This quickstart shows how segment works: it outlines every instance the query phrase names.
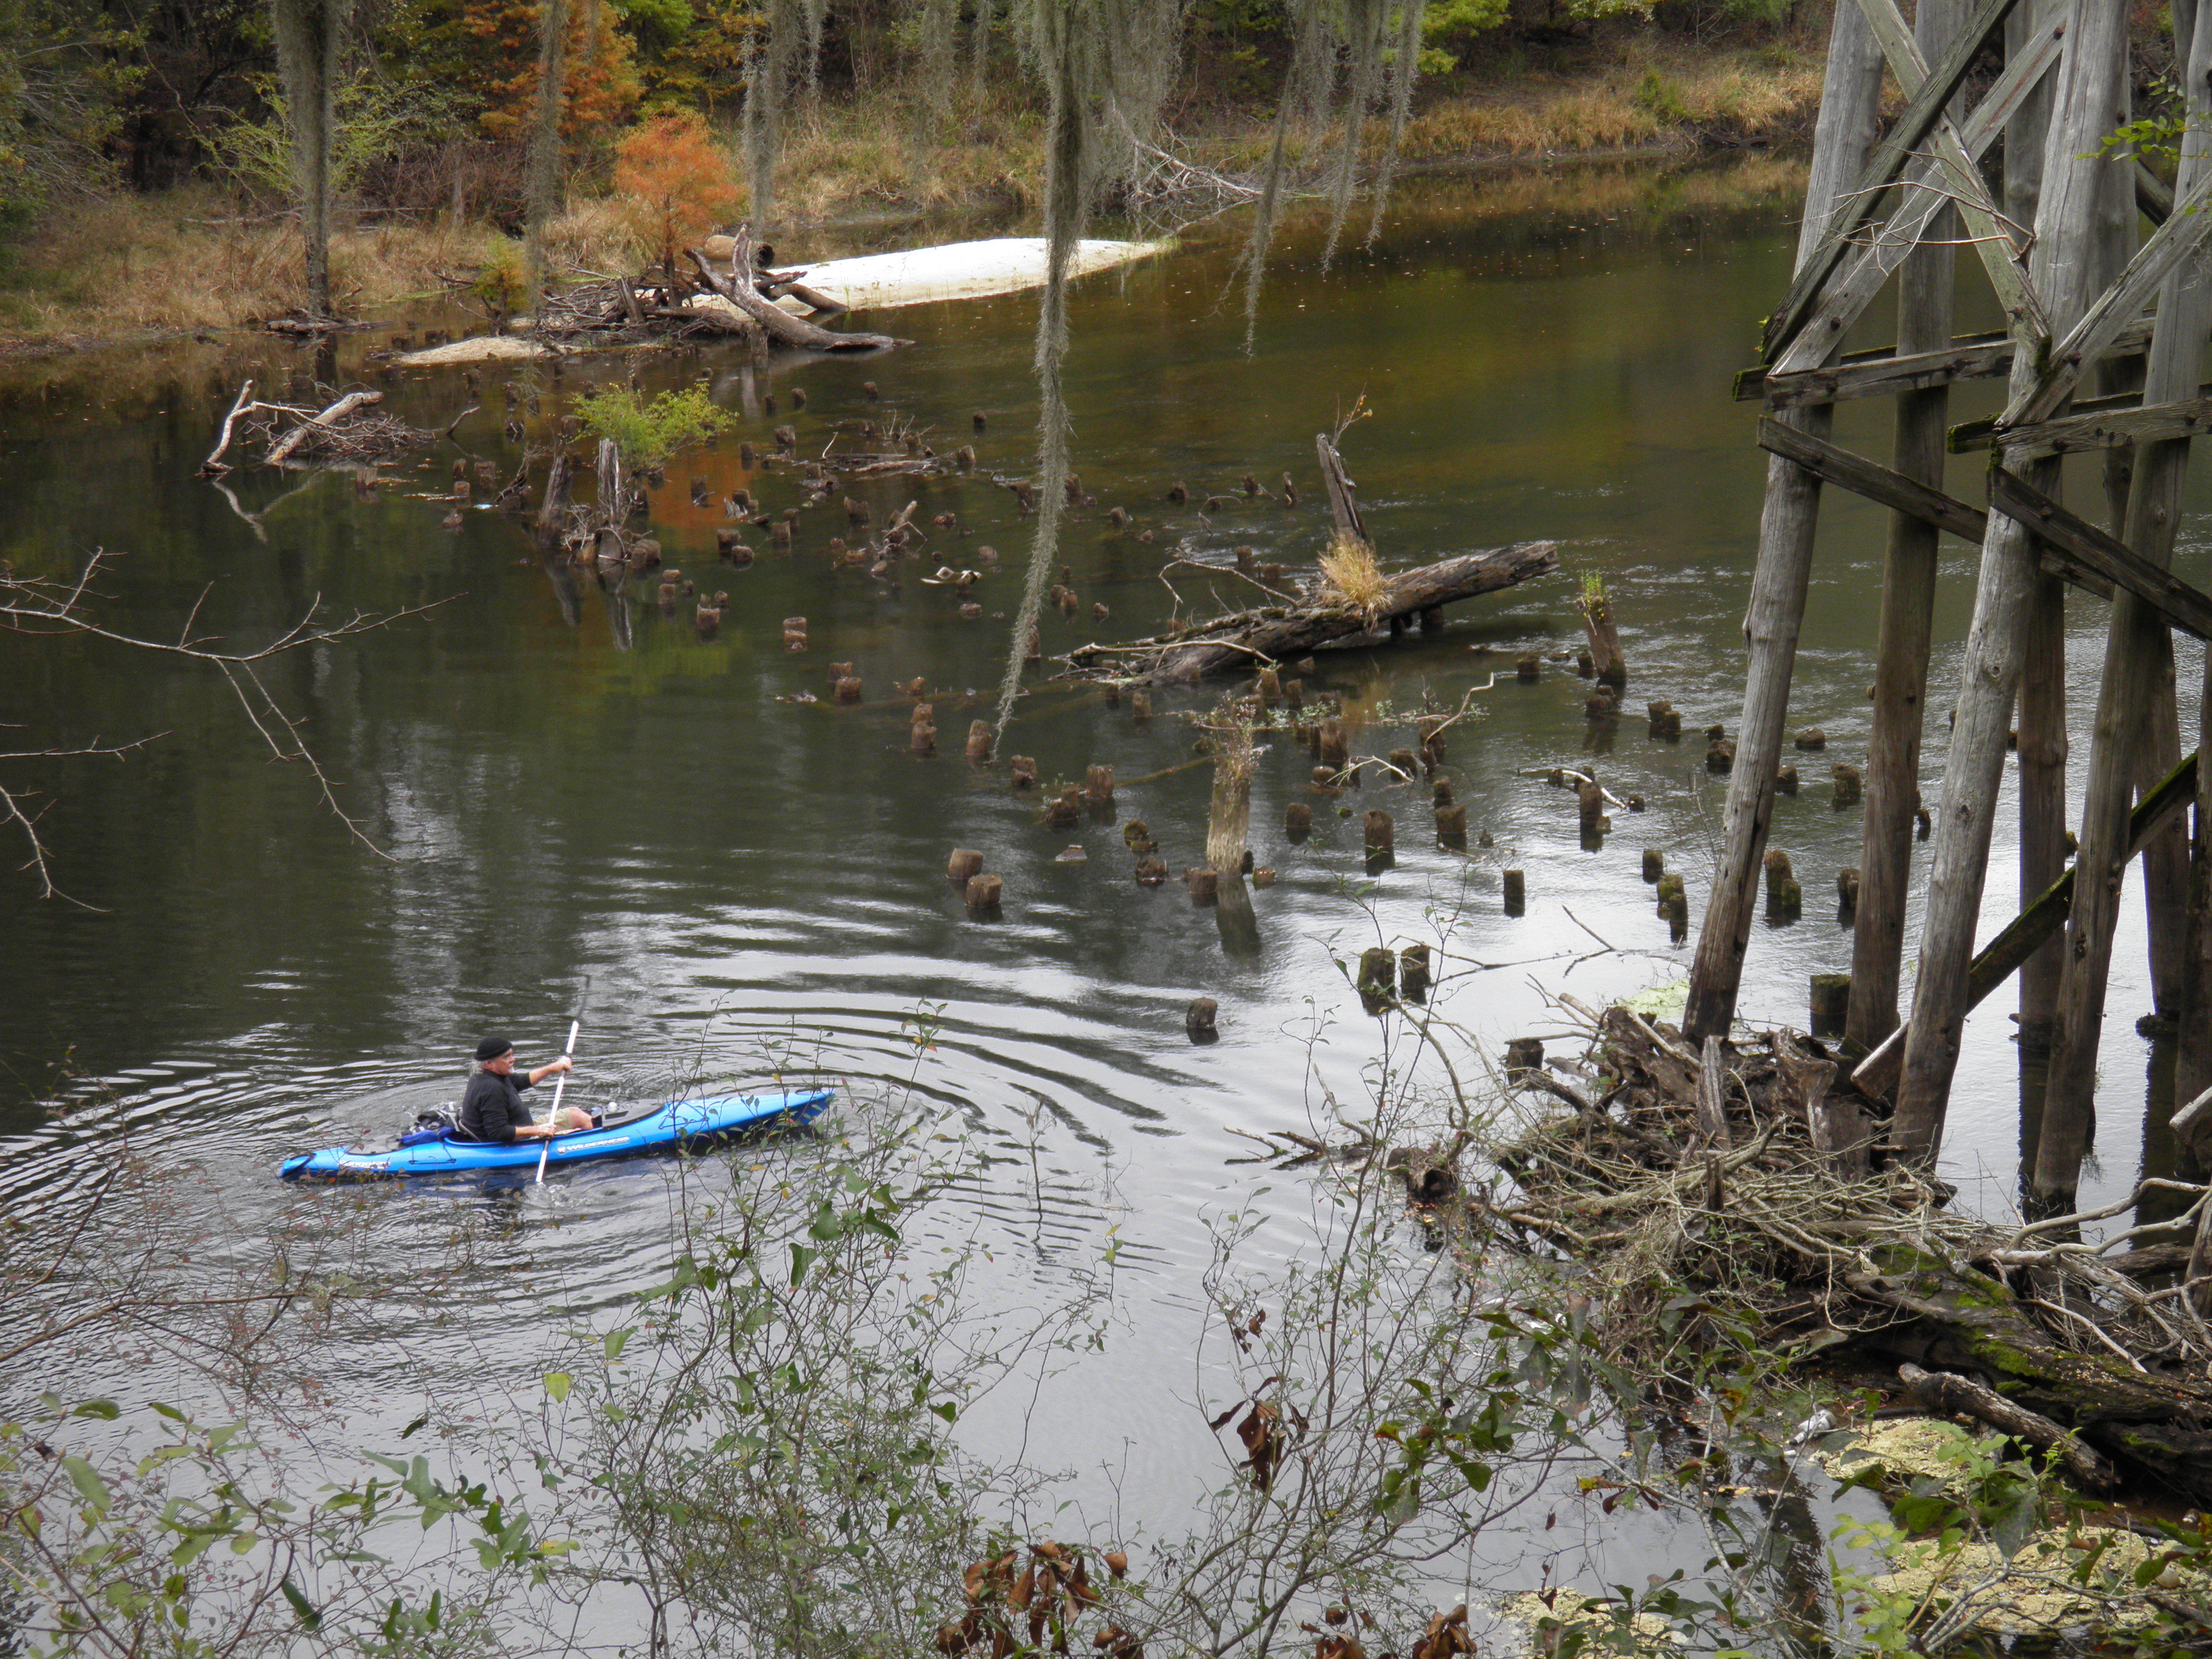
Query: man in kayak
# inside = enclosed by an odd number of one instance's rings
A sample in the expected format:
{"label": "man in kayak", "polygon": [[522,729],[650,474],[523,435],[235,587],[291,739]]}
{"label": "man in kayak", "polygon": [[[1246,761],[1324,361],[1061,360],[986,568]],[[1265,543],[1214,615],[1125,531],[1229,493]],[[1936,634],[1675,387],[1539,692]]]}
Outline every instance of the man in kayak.
{"label": "man in kayak", "polygon": [[588,1112],[578,1108],[562,1107],[560,1122],[536,1123],[520,1097],[520,1090],[534,1086],[549,1076],[574,1070],[572,1062],[567,1056],[516,1076],[513,1044],[502,1038],[485,1037],[476,1050],[477,1066],[469,1082],[459,1115],[459,1139],[486,1143],[511,1143],[518,1139],[543,1138],[595,1127]]}

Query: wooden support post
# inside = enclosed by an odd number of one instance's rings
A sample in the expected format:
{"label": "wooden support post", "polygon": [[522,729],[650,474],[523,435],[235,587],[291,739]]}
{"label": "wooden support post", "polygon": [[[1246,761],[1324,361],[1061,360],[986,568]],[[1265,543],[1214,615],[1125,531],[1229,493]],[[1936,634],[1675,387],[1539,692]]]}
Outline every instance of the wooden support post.
{"label": "wooden support post", "polygon": [[[1979,566],[1973,619],[1968,630],[1931,866],[1913,1012],[1893,1127],[1894,1140],[1906,1156],[1932,1163],[1938,1152],[1948,1091],[1960,1051],[1974,929],[1985,883],[1990,836],[2028,640],[2029,611],[2039,571],[2027,526],[1992,512]],[[2054,330],[2071,327],[2090,303],[2092,216],[2100,171],[2111,165],[2098,154],[2126,64],[2126,20],[2123,10],[2098,0],[2075,0],[2045,156],[2042,196],[2036,222],[2035,270],[2041,299]],[[2023,398],[2035,388],[2037,366],[2024,351],[2015,362],[2011,389]],[[2023,477],[2047,494],[2057,485],[2057,462],[2037,459]]]}
{"label": "wooden support post", "polygon": [[[1737,764],[1731,772],[1722,854],[1692,969],[1683,1029],[1692,1040],[1725,1034],[1734,1015],[1744,954],[1754,921],[1799,628],[1802,619],[1818,514],[1820,479],[1793,461],[1770,458],[1758,556],[1745,622],[1749,658]],[[1835,7],[1793,290],[1800,314],[1819,291],[1820,276],[1834,264],[1828,231],[1832,219],[1850,219],[1858,209],[1838,212],[1846,180],[1856,178],[1872,145],[1881,77],[1881,58],[1870,26],[1856,4]],[[1777,420],[1825,441],[1832,424],[1832,408],[1817,405],[1784,412]],[[1790,336],[1787,325],[1768,337],[1778,345]],[[1947,88],[1928,115],[1930,121],[1950,94]],[[2004,0],[1994,0],[1994,17],[2002,17]]]}
{"label": "wooden support post", "polygon": [[[1899,1024],[1898,997],[1914,830],[1940,531],[1917,515],[1893,509],[1887,527],[1872,717],[1862,821],[1862,850],[1845,1037],[1848,1042],[1870,1048]],[[1908,256],[1899,275],[1897,352],[1933,351],[1948,343],[1954,308],[1955,212],[1947,205],[1929,222],[1923,244]],[[1939,492],[1943,483],[1948,386],[1901,392],[1897,400],[1893,465],[1899,474]],[[1917,44],[1931,60],[1942,55],[1964,18],[1962,0],[1919,0],[1914,26]]]}
{"label": "wooden support post", "polygon": [[[1966,1004],[1970,1010],[1992,994],[2023,966],[2040,945],[2061,933],[2071,901],[2075,873],[2070,869],[2023,910],[1972,958],[1968,975]],[[2130,848],[2137,851],[2163,829],[2179,823],[2184,812],[2198,798],[2197,757],[2188,756],[2139,803],[2130,817]],[[1898,1082],[1907,1032],[1902,1029],[1881,1043],[1850,1073],[1853,1085],[1869,1097],[1886,1097]]]}
{"label": "wooden support post", "polygon": [[[2023,911],[2064,872],[2066,856],[2065,774],[2068,744],[2065,715],[2064,586],[2046,568],[2032,581],[2018,708],[2018,902]],[[2005,152],[2007,210],[2018,224],[2033,224],[2039,208],[2054,82],[2047,81],[2008,131]],[[2017,991],[2022,1046],[2038,1051],[2046,1047],[2059,976],[2056,942],[2035,952],[2021,968]],[[2063,0],[2039,0],[2034,22],[2067,9]]]}
{"label": "wooden support post", "polygon": [[[2190,851],[2185,823],[2178,823],[2154,835],[2141,851],[2154,1012],[2160,1019],[2179,1021],[2182,1006]],[[2159,629],[2151,714],[2142,730],[2135,781],[2139,794],[2149,792],[2180,758],[2175,668],[2170,633]]]}
{"label": "wooden support post", "polygon": [[[2030,1191],[2039,1208],[2071,1200],[2093,1129],[2095,1076],[2112,945],[2128,854],[2127,830],[2143,728],[2152,715],[2165,625],[2157,611],[2124,590],[2114,595],[2081,826],[2075,890],[2066,924],[2061,980],[2042,1121]],[[2212,288],[2192,260],[2174,269],[2160,290],[2158,317],[2146,363],[2144,400],[2147,406],[2176,397],[2195,382],[2203,356],[2205,328],[2212,320]],[[2132,483],[2124,540],[2142,558],[2161,568],[2171,562],[2188,457],[2185,438],[2145,446]],[[2212,141],[2204,130],[2212,115],[2212,5],[2203,8],[2189,48],[2188,115],[2176,196],[2190,200],[2212,176]]]}

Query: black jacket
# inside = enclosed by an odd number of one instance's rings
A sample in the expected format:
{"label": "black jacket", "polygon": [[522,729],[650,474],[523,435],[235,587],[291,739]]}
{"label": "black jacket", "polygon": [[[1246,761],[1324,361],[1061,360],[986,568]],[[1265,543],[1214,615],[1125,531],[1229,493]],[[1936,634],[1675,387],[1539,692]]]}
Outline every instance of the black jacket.
{"label": "black jacket", "polygon": [[460,1109],[458,1123],[462,1139],[480,1142],[511,1143],[516,1139],[515,1128],[532,1123],[532,1116],[520,1097],[520,1091],[532,1086],[527,1073],[517,1073],[502,1075],[480,1069],[470,1080]]}

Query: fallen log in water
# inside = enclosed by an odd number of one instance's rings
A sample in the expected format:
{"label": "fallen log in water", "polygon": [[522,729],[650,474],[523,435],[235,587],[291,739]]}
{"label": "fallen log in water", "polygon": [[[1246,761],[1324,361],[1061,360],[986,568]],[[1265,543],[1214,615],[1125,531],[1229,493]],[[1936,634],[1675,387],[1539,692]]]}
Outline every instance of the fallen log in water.
{"label": "fallen log in water", "polygon": [[1558,569],[1557,543],[1534,540],[1460,556],[1388,577],[1381,599],[1371,608],[1356,607],[1329,590],[1318,591],[1293,605],[1244,611],[1212,619],[1168,637],[1155,637],[1118,645],[1091,644],[1070,653],[1066,659],[1077,670],[1097,672],[1115,658],[1134,659],[1135,677],[1153,684],[1185,683],[1230,669],[1261,667],[1307,653],[1317,647],[1461,600],[1517,585]]}

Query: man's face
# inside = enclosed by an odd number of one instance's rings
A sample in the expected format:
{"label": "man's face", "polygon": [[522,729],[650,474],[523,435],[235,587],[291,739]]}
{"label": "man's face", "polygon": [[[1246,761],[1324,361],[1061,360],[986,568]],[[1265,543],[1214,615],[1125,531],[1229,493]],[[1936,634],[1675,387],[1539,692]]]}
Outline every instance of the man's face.
{"label": "man's face", "polygon": [[484,1063],[484,1069],[495,1074],[504,1076],[511,1073],[514,1063],[514,1052],[511,1049],[496,1059]]}

